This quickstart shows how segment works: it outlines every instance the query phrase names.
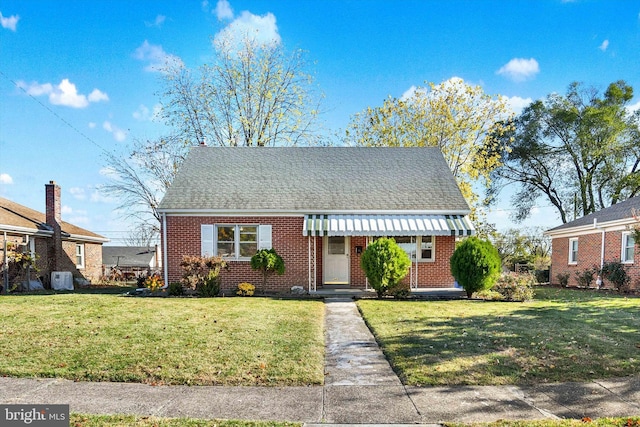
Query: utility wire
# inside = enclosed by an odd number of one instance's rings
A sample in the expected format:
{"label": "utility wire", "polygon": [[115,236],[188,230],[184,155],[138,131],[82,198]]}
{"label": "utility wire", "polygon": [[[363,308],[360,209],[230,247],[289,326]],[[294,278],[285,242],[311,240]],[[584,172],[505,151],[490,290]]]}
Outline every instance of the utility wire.
{"label": "utility wire", "polygon": [[48,111],[54,116],[85,139],[102,151],[104,153],[108,155],[110,154],[107,150],[88,136],[83,132],[78,129],[72,124],[53,110],[48,106],[32,95],[21,85],[9,77],[0,69],[0,75],[8,81],[42,107]]}

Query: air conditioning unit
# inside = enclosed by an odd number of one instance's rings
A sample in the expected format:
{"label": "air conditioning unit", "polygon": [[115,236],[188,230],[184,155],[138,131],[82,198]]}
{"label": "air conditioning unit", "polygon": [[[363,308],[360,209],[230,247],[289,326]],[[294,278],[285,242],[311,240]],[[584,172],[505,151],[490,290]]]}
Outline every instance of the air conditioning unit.
{"label": "air conditioning unit", "polygon": [[69,271],[55,271],[51,273],[51,283],[52,289],[57,290],[74,290],[72,273]]}

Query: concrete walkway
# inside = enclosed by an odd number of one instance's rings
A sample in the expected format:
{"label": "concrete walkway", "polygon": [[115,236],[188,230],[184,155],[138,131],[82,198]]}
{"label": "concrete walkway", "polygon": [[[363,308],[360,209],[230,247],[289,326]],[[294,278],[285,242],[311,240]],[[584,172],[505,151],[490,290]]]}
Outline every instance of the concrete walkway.
{"label": "concrete walkway", "polygon": [[100,414],[113,414],[117,413],[160,416],[229,419],[298,421],[309,424],[395,424],[438,423],[444,421],[492,421],[500,419],[595,418],[610,416],[640,416],[640,376],[579,383],[550,384],[525,387],[508,386],[498,387],[446,387],[424,388],[403,386],[387,362],[351,300],[337,298],[326,300],[326,352],[325,385],[308,387],[224,387],[154,386],[124,383],[92,383],[53,379],[28,379],[0,378],[0,403],[51,404],[70,404],[71,411]]}

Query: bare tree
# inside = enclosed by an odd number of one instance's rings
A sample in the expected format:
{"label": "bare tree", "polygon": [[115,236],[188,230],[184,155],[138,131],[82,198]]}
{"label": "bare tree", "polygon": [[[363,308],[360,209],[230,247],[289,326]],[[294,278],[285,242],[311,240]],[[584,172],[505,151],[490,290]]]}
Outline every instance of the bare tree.
{"label": "bare tree", "polygon": [[137,223],[130,232],[128,236],[124,238],[125,246],[142,247],[153,247],[158,241],[159,236],[157,227],[155,224],[143,223]]}
{"label": "bare tree", "polygon": [[103,192],[119,201],[118,209],[125,217],[134,219],[140,224],[153,225],[157,231],[159,223],[158,205],[190,147],[203,143],[221,146],[261,146],[318,144],[316,125],[321,96],[314,89],[312,76],[305,71],[304,53],[298,49],[289,54],[280,43],[262,43],[246,35],[239,45],[229,38],[218,37],[214,40],[215,62],[211,65],[205,64],[195,72],[185,67],[182,61],[169,60],[162,73],[161,116],[172,130],[172,134],[154,141],[136,142],[132,150],[123,157],[112,154],[108,155],[106,161],[110,175],[110,182],[102,187]]}
{"label": "bare tree", "polygon": [[319,97],[314,89],[312,76],[305,71],[304,51],[298,50],[288,53],[279,42],[261,43],[255,38],[245,36],[239,46],[227,37],[216,38],[213,43],[217,60],[211,65],[205,64],[195,72],[186,68],[182,63],[173,62],[165,68],[163,75],[162,116],[181,138],[185,145],[205,142],[210,145],[228,146],[307,145],[315,141],[315,124],[319,109]]}

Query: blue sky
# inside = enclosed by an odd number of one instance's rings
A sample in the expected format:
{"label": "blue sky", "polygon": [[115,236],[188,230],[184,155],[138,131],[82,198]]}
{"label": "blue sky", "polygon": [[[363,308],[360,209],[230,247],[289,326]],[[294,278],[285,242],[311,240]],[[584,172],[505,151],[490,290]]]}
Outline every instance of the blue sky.
{"label": "blue sky", "polygon": [[[158,103],[159,75],[152,67],[170,54],[192,68],[212,60],[211,38],[223,31],[239,31],[258,28],[261,34],[278,39],[289,49],[304,49],[319,90],[325,93],[323,123],[326,134],[342,133],[352,115],[369,106],[379,106],[388,95],[399,97],[413,86],[459,77],[491,94],[508,97],[516,112],[529,102],[553,92],[564,93],[571,81],[580,81],[604,90],[609,83],[621,79],[632,85],[638,93],[631,103],[640,107],[640,2],[623,0],[395,1],[204,1],[46,0],[32,1],[0,0],[0,196],[44,212],[44,184],[54,179],[62,188],[63,219],[109,237],[117,245],[129,226],[113,209],[118,205],[97,190],[105,181],[103,151],[124,152],[133,139],[153,138],[166,132],[164,124],[153,121],[153,109]],[[550,227],[560,223],[554,211],[541,199],[540,206],[524,225]],[[514,225],[507,220],[509,206],[507,192],[488,218],[502,229]]]}

